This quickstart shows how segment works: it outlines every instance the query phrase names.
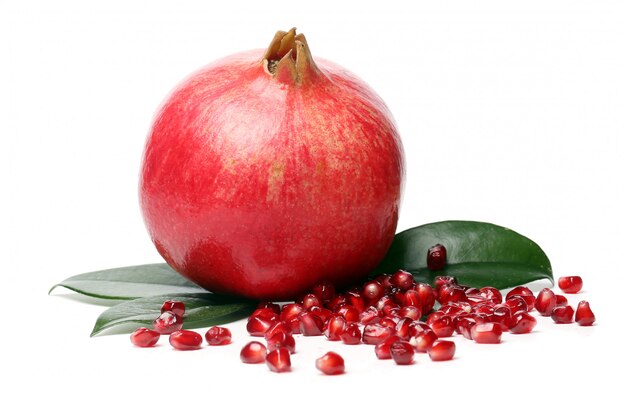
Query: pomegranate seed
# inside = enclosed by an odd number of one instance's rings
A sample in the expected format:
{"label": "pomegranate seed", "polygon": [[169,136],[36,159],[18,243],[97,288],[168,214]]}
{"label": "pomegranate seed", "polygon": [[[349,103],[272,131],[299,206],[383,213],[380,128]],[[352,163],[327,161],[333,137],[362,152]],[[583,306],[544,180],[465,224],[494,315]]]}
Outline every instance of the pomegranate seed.
{"label": "pomegranate seed", "polygon": [[338,295],[325,304],[325,307],[334,312],[336,312],[340,307],[348,304],[347,302],[347,298],[342,295]]}
{"label": "pomegranate seed", "polygon": [[323,334],[324,322],[322,318],[317,314],[311,311],[307,311],[300,314],[298,318],[299,320],[299,332],[305,336],[318,336]]}
{"label": "pomegranate seed", "polygon": [[169,342],[171,346],[178,350],[196,350],[200,348],[203,340],[201,335],[196,332],[188,330],[179,330],[170,334],[169,338]]}
{"label": "pomegranate seed", "polygon": [[432,361],[445,361],[453,359],[456,349],[455,343],[453,341],[443,340],[435,340],[432,344],[427,351]]}
{"label": "pomegranate seed", "polygon": [[170,334],[181,329],[183,325],[183,318],[169,311],[167,311],[162,313],[158,318],[153,321],[153,327],[155,331],[161,334]]}
{"label": "pomegranate seed", "polygon": [[295,353],[296,344],[293,335],[280,331],[276,331],[272,336],[267,339],[267,350],[272,351],[282,347],[287,348],[291,354]]}
{"label": "pomegranate seed", "polygon": [[291,366],[290,353],[288,349],[283,347],[268,352],[265,358],[266,363],[270,370],[278,373],[287,372],[291,370]]}
{"label": "pomegranate seed", "polygon": [[363,312],[364,309],[365,311],[365,303],[364,299],[360,294],[355,292],[356,293],[346,293],[346,303],[350,305],[356,309],[359,313]]}
{"label": "pomegranate seed", "polygon": [[316,360],[316,368],[326,375],[336,375],[345,373],[345,368],[344,359],[340,355],[336,353],[331,351]]}
{"label": "pomegranate seed", "polygon": [[435,288],[437,291],[444,285],[452,285],[456,286],[458,283],[455,277],[451,276],[447,276],[443,275],[445,276],[436,276],[434,282]]}
{"label": "pomegranate seed", "polygon": [[447,253],[446,249],[443,245],[438,243],[428,249],[427,256],[427,266],[429,270],[435,271],[443,269],[446,265],[447,261]]}
{"label": "pomegranate seed", "polygon": [[556,323],[563,324],[573,323],[574,314],[574,310],[571,306],[567,305],[568,306],[558,306],[553,309],[551,316]]}
{"label": "pomegranate seed", "polygon": [[304,295],[302,302],[302,305],[305,310],[309,310],[310,308],[314,306],[318,306],[318,307],[322,305],[322,303],[319,298],[315,295],[311,293]]}
{"label": "pomegranate seed", "polygon": [[327,281],[322,281],[312,288],[312,293],[324,304],[330,302],[335,296],[335,287],[331,282]]}
{"label": "pomegranate seed", "polygon": [[299,334],[299,321],[298,317],[300,313],[304,312],[304,308],[300,305],[295,303],[292,303],[283,305],[280,315],[280,320],[288,324],[291,329],[293,334]]}
{"label": "pomegranate seed", "polygon": [[372,306],[371,306],[366,309],[360,314],[360,322],[364,325],[376,323],[380,320],[382,316],[382,312],[377,309],[376,307]]}
{"label": "pomegranate seed", "polygon": [[392,335],[386,339],[381,343],[377,344],[375,347],[375,353],[378,359],[391,359],[391,351],[390,349],[392,344],[398,341],[403,340],[396,335]]}
{"label": "pomegranate seed", "polygon": [[529,311],[528,303],[526,301],[523,297],[518,295],[514,295],[507,299],[504,304],[510,308],[512,314],[516,314],[517,312],[524,311],[526,312]]}
{"label": "pomegranate seed", "polygon": [[566,297],[562,295],[556,294],[556,306],[564,306],[568,305],[568,301]]}
{"label": "pomegranate seed", "polygon": [[478,343],[487,344],[496,344],[501,342],[502,329],[500,325],[496,323],[481,323],[473,326],[471,330],[471,335],[473,340]]}
{"label": "pomegranate seed", "polygon": [[341,340],[346,344],[351,345],[355,345],[360,343],[362,338],[361,332],[357,323],[348,324],[344,331],[340,335]]}
{"label": "pomegranate seed", "polygon": [[527,312],[521,312],[513,316],[513,322],[510,328],[510,332],[514,334],[522,334],[529,333],[533,330],[537,323],[537,320]]}
{"label": "pomegranate seed", "polygon": [[444,285],[439,288],[437,299],[440,304],[444,305],[450,302],[467,302],[468,299],[464,289],[459,286],[455,285]]}
{"label": "pomegranate seed", "polygon": [[389,327],[395,330],[397,323],[400,319],[401,318],[395,317],[384,317],[377,323],[375,323],[385,327]]}
{"label": "pomegranate seed", "polygon": [[391,296],[385,295],[376,302],[375,307],[378,310],[384,313],[384,310],[390,308],[398,307],[399,309],[399,305],[390,297]]}
{"label": "pomegranate seed", "polygon": [[514,296],[519,296],[523,298],[527,305],[527,312],[531,311],[534,307],[535,302],[535,298],[531,290],[526,287],[522,286],[517,286],[507,293],[506,300],[508,300]]}
{"label": "pomegranate seed", "polygon": [[[255,316],[251,316],[248,320],[246,327],[248,333],[252,336],[259,337],[263,337],[266,332],[270,328],[276,323],[276,319],[268,319],[262,316],[259,315]],[[263,310],[269,310],[268,308]]]}
{"label": "pomegranate seed", "polygon": [[406,271],[402,270],[398,270],[391,276],[389,280],[390,284],[398,288],[403,291],[407,290],[413,286],[415,282],[412,274]]}
{"label": "pomegranate seed", "polygon": [[180,301],[170,300],[166,300],[163,304],[161,309],[161,313],[163,313],[167,311],[175,314],[180,317],[183,317],[185,312],[185,306],[184,302]]}
{"label": "pomegranate seed", "polygon": [[409,328],[409,333],[411,337],[415,336],[420,333],[427,331],[432,331],[431,327],[427,324],[425,322],[419,321],[412,321]]}
{"label": "pomegranate seed", "polygon": [[436,294],[434,289],[429,285],[425,283],[419,282],[415,284],[414,289],[418,292],[420,299],[422,307],[422,315],[426,315],[431,311],[434,306],[436,299]]}
{"label": "pomegranate seed", "polygon": [[268,339],[273,335],[278,332],[283,332],[286,334],[293,334],[293,331],[290,325],[285,322],[281,321],[276,321],[263,335],[266,341]]}
{"label": "pomegranate seed", "polygon": [[428,315],[426,322],[429,326],[431,326],[433,322],[439,319],[443,316],[445,316],[446,315],[442,312],[438,310],[438,311],[433,312]]}
{"label": "pomegranate seed", "polygon": [[205,335],[206,340],[209,345],[225,345],[231,343],[232,335],[229,329],[222,327],[214,326],[207,331]]}
{"label": "pomegranate seed", "polygon": [[161,335],[156,331],[143,327],[137,329],[132,333],[130,337],[132,344],[139,347],[151,347],[155,345],[158,341]]}
{"label": "pomegranate seed", "polygon": [[249,317],[248,320],[253,317],[258,317],[264,320],[271,321],[273,322],[279,319],[279,316],[275,313],[273,309],[265,307],[261,308],[258,308],[253,311]]}
{"label": "pomegranate seed", "polygon": [[392,287],[391,283],[390,282],[391,275],[387,274],[382,274],[377,276],[376,275],[375,281],[381,284],[384,290],[386,291]]}
{"label": "pomegranate seed", "polygon": [[430,325],[434,333],[439,337],[449,337],[453,335],[454,331],[454,327],[452,319],[450,316],[445,315],[440,318],[436,320]]}
{"label": "pomegranate seed", "polygon": [[370,281],[363,286],[362,297],[370,304],[371,304],[377,301],[385,294],[385,290],[382,284],[377,281]]}
{"label": "pomegranate seed", "polygon": [[495,304],[499,304],[502,303],[503,298],[501,293],[497,288],[491,287],[484,287],[479,290],[480,294],[483,298],[492,302]]}
{"label": "pomegranate seed", "polygon": [[553,310],[556,306],[557,300],[556,296],[552,290],[548,288],[543,288],[538,294],[536,298],[535,305],[535,309],[543,316],[550,316]]}
{"label": "pomegranate seed", "polygon": [[257,309],[269,309],[273,312],[278,315],[281,313],[281,308],[278,304],[270,302],[261,302],[257,307]]}
{"label": "pomegranate seed", "polygon": [[412,334],[415,335],[415,331],[414,326],[412,326],[413,321],[407,318],[403,318],[398,321],[395,327],[395,334],[403,340],[408,340]]}
{"label": "pomegranate seed", "polygon": [[432,331],[425,331],[418,334],[410,340],[411,344],[415,347],[416,351],[422,353],[426,353],[432,345],[438,338],[436,334]]}
{"label": "pomegranate seed", "polygon": [[338,309],[336,313],[339,315],[343,316],[346,321],[350,323],[355,322],[360,322],[360,313],[355,307],[348,305],[343,305]]}
{"label": "pomegranate seed", "polygon": [[455,330],[464,337],[470,340],[472,339],[471,334],[471,327],[477,323],[473,317],[469,316],[465,316],[458,319],[455,323]]}
{"label": "pomegranate seed", "polygon": [[405,317],[415,321],[420,319],[422,315],[422,311],[421,307],[411,306],[405,306],[400,309],[399,314],[400,317],[403,318]]}
{"label": "pomegranate seed", "polygon": [[242,349],[240,353],[240,357],[242,362],[249,364],[255,364],[264,362],[266,357],[266,347],[261,343],[257,341],[253,341],[246,344]]}
{"label": "pomegranate seed", "polygon": [[340,336],[343,332],[347,326],[347,322],[342,315],[332,316],[327,322],[324,329],[324,334],[328,340],[333,341],[337,341],[342,340]]}
{"label": "pomegranate seed", "polygon": [[571,294],[578,293],[582,288],[583,282],[580,276],[566,276],[558,278],[558,285],[561,290],[565,293]]}
{"label": "pomegranate seed", "polygon": [[423,306],[422,305],[419,293],[416,290],[410,289],[404,293],[404,295],[403,299],[401,303],[403,306],[412,306],[421,308]]}
{"label": "pomegranate seed", "polygon": [[328,309],[318,306],[311,306],[307,311],[312,313],[318,316],[322,321],[324,323],[334,315],[333,312]]}
{"label": "pomegranate seed", "polygon": [[408,365],[413,363],[415,351],[413,347],[409,342],[400,340],[392,344],[390,348],[390,353],[392,358],[396,364],[401,365]]}
{"label": "pomegranate seed", "polygon": [[[512,313],[510,308],[505,305],[499,305],[498,307],[494,308],[493,313],[487,316],[487,321],[497,323],[501,325],[503,331],[509,330],[510,327],[513,323],[514,316]],[[521,311],[517,313],[528,313],[524,311]]]}
{"label": "pomegranate seed", "polygon": [[362,339],[363,343],[376,345],[381,343],[387,338],[394,334],[394,329],[389,327],[383,326],[376,324],[368,324],[363,328]]}
{"label": "pomegranate seed", "polygon": [[590,307],[588,302],[583,300],[579,302],[575,315],[575,320],[579,325],[584,326],[591,326],[596,321],[595,316]]}

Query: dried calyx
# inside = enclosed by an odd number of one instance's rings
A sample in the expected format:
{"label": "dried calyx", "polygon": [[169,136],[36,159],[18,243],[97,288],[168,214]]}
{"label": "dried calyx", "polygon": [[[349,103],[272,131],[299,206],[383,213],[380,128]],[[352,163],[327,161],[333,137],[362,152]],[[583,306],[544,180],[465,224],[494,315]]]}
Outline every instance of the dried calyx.
{"label": "dried calyx", "polygon": [[313,60],[309,47],[303,34],[296,34],[296,29],[293,28],[287,32],[278,31],[271,42],[262,59],[265,70],[276,79],[282,82],[287,82],[301,84],[311,79],[317,75],[319,71]]}

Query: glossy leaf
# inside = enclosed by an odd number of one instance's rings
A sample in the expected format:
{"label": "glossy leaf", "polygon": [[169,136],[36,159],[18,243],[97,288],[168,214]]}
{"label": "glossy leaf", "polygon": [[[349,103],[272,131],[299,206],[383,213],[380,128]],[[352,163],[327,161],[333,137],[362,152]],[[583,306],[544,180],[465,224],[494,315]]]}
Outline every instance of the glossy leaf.
{"label": "glossy leaf", "polygon": [[151,327],[153,320],[159,316],[162,304],[166,300],[177,300],[185,303],[185,312],[183,323],[183,329],[194,329],[232,322],[248,316],[257,305],[254,301],[218,295],[210,293],[192,293],[188,294],[175,294],[163,295],[141,298],[124,302],[109,308],[99,316],[90,336],[95,336],[111,329],[116,333],[129,333],[140,327]]}
{"label": "glossy leaf", "polygon": [[73,276],[52,287],[49,292],[60,286],[88,296],[107,299],[119,299],[123,300],[174,293],[208,293],[207,291],[183,277],[164,263],[124,267],[85,273]]}
{"label": "glossy leaf", "polygon": [[[392,273],[399,269],[410,271],[417,281],[432,284],[436,276],[443,275],[455,276],[460,284],[476,287],[491,286],[502,289],[524,284],[544,278],[553,282],[552,268],[549,260],[544,252],[536,243],[512,230],[492,224],[472,221],[443,221],[410,229],[397,234],[385,258],[372,274]],[[443,270],[431,271],[426,266],[427,250],[438,242],[446,246],[448,264]]]}

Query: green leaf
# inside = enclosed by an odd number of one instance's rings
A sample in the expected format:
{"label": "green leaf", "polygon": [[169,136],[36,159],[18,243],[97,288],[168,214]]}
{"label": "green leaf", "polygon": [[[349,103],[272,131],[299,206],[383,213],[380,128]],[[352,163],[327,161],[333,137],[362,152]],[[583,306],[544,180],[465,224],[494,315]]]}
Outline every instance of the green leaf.
{"label": "green leaf", "polygon": [[91,336],[97,335],[115,327],[117,333],[129,333],[140,327],[151,327],[152,321],[159,316],[163,302],[170,299],[184,302],[186,308],[183,323],[183,329],[193,329],[222,324],[238,320],[250,314],[256,306],[255,302],[248,300],[209,293],[191,293],[187,294],[168,294],[136,299],[124,302],[109,308],[99,316],[92,331]]}
{"label": "green leaf", "polygon": [[[371,275],[373,276],[383,273],[392,273],[399,269],[403,269],[412,273],[417,281],[433,284],[435,277],[441,275],[455,276],[460,284],[476,287],[491,286],[501,289],[517,286],[544,278],[554,282],[550,262],[543,250],[533,241],[509,229],[492,224],[472,221],[444,221],[425,225],[404,231],[396,235],[385,258]],[[426,266],[427,250],[439,242],[446,247],[448,264],[443,270],[431,271]]]}
{"label": "green leaf", "polygon": [[118,299],[125,300],[171,293],[207,293],[207,291],[183,277],[164,263],[124,267],[85,273],[73,276],[52,287],[49,292],[60,286],[88,296],[107,299]]}

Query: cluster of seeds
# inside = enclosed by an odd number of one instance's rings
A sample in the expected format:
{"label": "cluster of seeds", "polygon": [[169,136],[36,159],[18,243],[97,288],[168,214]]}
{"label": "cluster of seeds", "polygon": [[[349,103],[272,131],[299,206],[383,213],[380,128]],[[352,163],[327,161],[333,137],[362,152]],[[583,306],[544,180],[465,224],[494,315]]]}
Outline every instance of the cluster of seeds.
{"label": "cluster of seeds", "polygon": [[[153,321],[153,329],[142,327],[135,330],[131,335],[131,341],[135,346],[142,347],[152,347],[157,343],[161,335],[165,334],[169,335],[169,342],[172,347],[178,350],[196,350],[201,348],[203,340],[202,335],[194,331],[182,329],[185,310],[185,306],[183,302],[172,300],[168,300],[163,303],[161,310],[161,314]],[[231,343],[232,336],[230,330],[226,328],[216,326],[210,328],[205,334],[205,338],[208,345],[225,345]]]}
{"label": "cluster of seeds", "polygon": [[[432,361],[444,361],[453,359],[456,349],[455,342],[449,339],[456,334],[477,343],[500,344],[503,333],[521,334],[530,333],[538,322],[531,313],[534,309],[542,316],[550,316],[554,322],[561,324],[577,322],[580,326],[590,326],[596,321],[588,302],[581,300],[575,312],[565,296],[556,294],[549,288],[542,289],[536,296],[525,286],[514,287],[504,298],[499,290],[493,287],[475,288],[459,284],[453,276],[440,276],[435,279],[434,286],[415,281],[409,272],[400,269],[392,275],[384,274],[342,293],[336,293],[332,283],[322,282],[294,302],[281,305],[270,302],[261,302],[248,319],[246,329],[252,337],[263,337],[264,341],[250,341],[240,351],[241,362],[252,364],[265,362],[272,372],[286,372],[291,370],[291,356],[296,350],[296,336],[325,336],[328,341],[340,341],[347,345],[371,344],[378,359],[392,359],[399,365],[413,364],[415,353],[427,353]],[[154,321],[154,331],[144,328],[139,329],[130,337],[134,344],[144,347],[154,345],[160,334],[170,334],[170,342],[176,349],[192,349],[201,347],[202,337],[194,332],[181,330],[184,308],[181,302],[167,301],[163,306],[160,317]],[[325,374],[332,375],[345,373],[344,359],[336,352],[329,352],[316,360],[316,367]],[[438,244],[428,251],[428,268],[440,271],[446,264],[445,246]],[[205,334],[208,344],[230,344],[230,333],[226,328],[213,327]],[[565,293],[578,293],[582,287],[582,279],[576,275],[558,279],[559,288]]]}

